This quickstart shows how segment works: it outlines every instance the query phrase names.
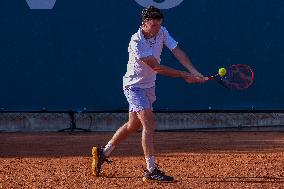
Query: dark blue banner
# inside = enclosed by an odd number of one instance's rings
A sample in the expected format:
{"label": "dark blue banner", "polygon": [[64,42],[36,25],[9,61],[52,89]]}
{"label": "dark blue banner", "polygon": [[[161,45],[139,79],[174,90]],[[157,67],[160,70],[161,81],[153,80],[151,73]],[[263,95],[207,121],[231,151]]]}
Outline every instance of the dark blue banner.
{"label": "dark blue banner", "polygon": [[[143,0],[126,0],[122,1],[112,0],[59,1],[53,0],[0,0],[0,84],[1,88],[0,99],[0,109],[13,111],[46,109],[59,111],[86,107],[89,111],[128,110],[128,105],[122,90],[122,77],[125,73],[128,56],[127,48],[131,35],[137,31],[141,22],[140,13],[143,7],[152,4],[162,8],[165,15],[164,25],[178,42],[180,47],[189,55],[194,65],[205,75],[213,75],[219,67],[225,67],[232,64],[249,64],[255,71],[255,82],[250,89],[242,91],[234,91],[226,89],[214,82],[190,85],[180,79],[169,78],[164,76],[158,76],[156,84],[157,101],[154,105],[155,110],[205,110],[209,109],[226,110],[284,110],[284,81],[282,74],[284,67],[283,61],[284,57],[284,1],[278,0],[221,0],[217,1],[203,0],[167,0],[163,1]],[[161,64],[178,69],[184,69],[167,48],[164,48]]]}

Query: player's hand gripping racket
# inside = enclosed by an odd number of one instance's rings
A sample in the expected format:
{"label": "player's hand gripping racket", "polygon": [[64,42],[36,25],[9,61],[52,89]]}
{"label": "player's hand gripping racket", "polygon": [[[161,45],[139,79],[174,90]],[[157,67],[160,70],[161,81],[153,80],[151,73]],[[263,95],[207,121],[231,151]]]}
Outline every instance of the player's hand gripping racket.
{"label": "player's hand gripping racket", "polygon": [[230,89],[241,90],[243,90],[248,88],[253,84],[254,78],[254,73],[252,69],[247,65],[239,64],[235,64],[237,65],[232,65],[227,68],[223,68],[219,69],[219,73],[218,73],[215,75],[208,77],[208,80],[215,80],[223,86]]}

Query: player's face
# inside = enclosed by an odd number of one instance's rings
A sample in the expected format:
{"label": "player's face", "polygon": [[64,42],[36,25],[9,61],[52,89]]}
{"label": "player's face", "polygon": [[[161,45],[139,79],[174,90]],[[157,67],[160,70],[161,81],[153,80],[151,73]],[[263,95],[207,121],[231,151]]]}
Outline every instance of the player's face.
{"label": "player's face", "polygon": [[155,36],[159,31],[161,27],[162,21],[162,19],[156,19],[152,20],[144,21],[143,24],[145,29],[151,36]]}

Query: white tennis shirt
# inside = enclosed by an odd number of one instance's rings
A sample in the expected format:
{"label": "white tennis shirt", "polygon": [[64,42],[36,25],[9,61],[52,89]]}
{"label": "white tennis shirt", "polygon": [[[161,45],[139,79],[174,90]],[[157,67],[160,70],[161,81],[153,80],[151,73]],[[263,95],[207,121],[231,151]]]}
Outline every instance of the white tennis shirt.
{"label": "white tennis shirt", "polygon": [[132,35],[128,48],[129,56],[126,73],[123,77],[123,88],[129,87],[150,88],[155,86],[156,72],[147,65],[141,61],[141,59],[152,55],[156,58],[160,64],[161,59],[160,57],[163,49],[163,45],[165,45],[171,50],[177,47],[177,43],[169,33],[165,27],[161,27],[159,32],[155,37],[148,39],[145,38],[142,32],[142,28],[139,28],[138,32]]}

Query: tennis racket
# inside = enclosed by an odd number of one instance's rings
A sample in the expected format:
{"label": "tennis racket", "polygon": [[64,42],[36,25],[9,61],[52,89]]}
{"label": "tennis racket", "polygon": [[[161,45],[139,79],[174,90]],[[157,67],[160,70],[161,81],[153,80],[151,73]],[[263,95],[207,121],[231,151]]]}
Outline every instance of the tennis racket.
{"label": "tennis racket", "polygon": [[236,65],[232,65],[227,68],[226,69],[226,73],[224,76],[220,76],[218,72],[216,75],[215,75],[208,77],[208,81],[210,80],[214,80],[221,84],[223,86],[230,89],[241,90],[247,89],[248,88],[253,84],[254,78],[254,72],[250,66],[241,64],[234,64]]}

